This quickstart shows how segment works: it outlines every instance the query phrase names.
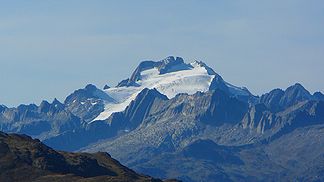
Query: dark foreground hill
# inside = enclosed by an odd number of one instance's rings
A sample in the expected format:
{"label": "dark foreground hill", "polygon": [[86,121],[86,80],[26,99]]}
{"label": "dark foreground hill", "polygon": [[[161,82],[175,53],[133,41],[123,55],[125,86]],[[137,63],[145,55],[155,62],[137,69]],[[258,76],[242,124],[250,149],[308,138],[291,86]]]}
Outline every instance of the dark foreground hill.
{"label": "dark foreground hill", "polygon": [[157,182],[162,181],[148,176],[140,175],[124,166],[114,159],[107,153],[99,152],[91,154],[87,153],[73,153],[57,151],[54,150],[41,143],[39,140],[35,140],[26,135],[8,134],[0,132],[0,181],[63,181],[112,181],[116,182],[133,181],[139,181]]}

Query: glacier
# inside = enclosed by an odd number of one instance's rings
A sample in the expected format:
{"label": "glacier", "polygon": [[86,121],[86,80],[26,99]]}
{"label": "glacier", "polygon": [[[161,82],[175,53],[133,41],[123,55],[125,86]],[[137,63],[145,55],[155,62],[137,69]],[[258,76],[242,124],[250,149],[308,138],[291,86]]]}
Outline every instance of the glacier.
{"label": "glacier", "polygon": [[[139,78],[134,83],[129,85],[110,88],[103,90],[115,101],[106,101],[104,111],[102,112],[94,119],[89,123],[99,120],[105,120],[113,113],[123,111],[136,97],[145,88],[151,89],[155,88],[161,93],[165,95],[170,99],[175,97],[177,94],[184,93],[191,95],[197,92],[207,92],[209,89],[212,81],[215,77],[219,77],[219,75],[204,63],[200,61],[194,61],[188,64],[185,63],[182,58],[170,56],[158,62],[148,61],[143,61],[136,70],[140,70],[138,73],[134,72],[133,75],[139,74]],[[235,86],[224,81],[224,83],[232,94],[246,96],[251,94],[247,89]],[[162,64],[167,68],[163,73],[160,68]],[[156,65],[149,67],[150,63],[154,63]],[[147,67],[141,67],[141,65],[145,65]]]}

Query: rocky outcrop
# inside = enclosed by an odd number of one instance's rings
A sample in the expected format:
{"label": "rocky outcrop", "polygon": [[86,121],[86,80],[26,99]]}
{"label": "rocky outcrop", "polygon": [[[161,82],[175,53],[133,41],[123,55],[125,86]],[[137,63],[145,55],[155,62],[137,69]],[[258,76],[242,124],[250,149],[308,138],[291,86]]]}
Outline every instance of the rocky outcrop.
{"label": "rocky outcrop", "polygon": [[313,98],[316,100],[320,100],[324,101],[324,94],[323,94],[320,92],[316,92],[313,94]]}
{"label": "rocky outcrop", "polygon": [[117,161],[112,158],[109,154],[101,152],[92,154],[86,153],[75,153],[59,152],[52,149],[43,144],[39,140],[35,140],[25,135],[7,134],[0,132],[0,181],[54,181],[52,180],[59,181],[146,181],[155,182],[162,181],[148,176],[140,175],[122,165]]}
{"label": "rocky outcrop", "polygon": [[67,110],[68,110],[73,114],[86,122],[90,122],[91,121],[99,115],[104,109],[104,103],[107,102],[115,102],[114,99],[113,99],[104,92],[93,85],[89,84],[83,89],[76,90],[75,92],[71,94],[65,99],[64,103],[66,106]]}
{"label": "rocky outcrop", "polygon": [[144,61],[140,63],[133,73],[130,78],[127,79],[120,82],[117,86],[117,87],[130,86],[137,86],[136,81],[142,80],[141,79],[141,72],[149,69],[156,68],[157,68],[160,74],[165,74],[169,72],[174,71],[184,70],[192,68],[193,67],[189,64],[185,64],[182,58],[180,57],[176,57],[170,56],[158,62],[152,61]]}
{"label": "rocky outcrop", "polygon": [[3,131],[11,132],[28,134],[43,140],[57,135],[63,132],[75,130],[81,126],[82,121],[77,117],[71,113],[66,109],[64,104],[60,103],[56,98],[51,104],[46,101],[44,101],[38,106],[34,104],[28,105],[21,105],[16,108],[8,108],[4,107],[0,113],[0,129]]}
{"label": "rocky outcrop", "polygon": [[294,85],[289,87],[284,91],[280,89],[275,89],[270,92],[265,94],[261,96],[260,101],[260,103],[264,103],[272,112],[278,112],[283,110],[286,108],[303,101],[310,100],[320,100],[312,96],[301,84],[297,83]]}
{"label": "rocky outcrop", "polygon": [[230,94],[228,87],[225,83],[223,79],[220,75],[215,75],[215,76],[212,81],[209,88],[210,91],[218,89],[223,91],[224,92],[228,94]]}
{"label": "rocky outcrop", "polygon": [[280,112],[274,113],[269,110],[264,104],[258,104],[250,108],[248,113],[243,117],[242,124],[243,128],[247,128],[255,130],[259,133],[263,133],[267,132],[272,136],[269,138],[276,138],[295,129],[306,126],[311,125],[324,123],[324,107],[324,101],[314,101],[310,100],[310,101],[299,102],[299,103],[287,108]]}
{"label": "rocky outcrop", "polygon": [[257,104],[249,109],[249,111],[244,117],[242,121],[243,128],[247,128],[254,129],[259,133],[263,133],[267,130],[273,127],[275,118],[275,115],[270,112],[266,107],[264,104]]}

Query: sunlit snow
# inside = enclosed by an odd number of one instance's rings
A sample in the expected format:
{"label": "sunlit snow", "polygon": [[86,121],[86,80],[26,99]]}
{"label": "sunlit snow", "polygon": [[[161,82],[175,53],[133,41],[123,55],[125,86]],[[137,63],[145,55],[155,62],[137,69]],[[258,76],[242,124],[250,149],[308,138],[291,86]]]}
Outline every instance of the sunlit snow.
{"label": "sunlit snow", "polygon": [[138,94],[145,88],[151,89],[155,88],[161,93],[165,95],[169,98],[173,98],[175,96],[180,93],[184,93],[193,94],[199,91],[204,92],[208,91],[211,82],[215,75],[209,75],[205,67],[203,67],[196,63],[192,63],[193,68],[188,70],[184,70],[172,72],[164,74],[160,74],[157,68],[146,70],[141,72],[141,80],[137,81],[138,87],[132,86],[128,87],[124,87],[110,88],[104,91],[118,103],[106,103],[104,111],[96,118],[93,120],[103,120],[108,118],[112,113],[122,111],[129,105],[131,101],[135,99]]}
{"label": "sunlit snow", "polygon": [[[115,100],[115,102],[106,102],[104,111],[97,116],[93,121],[98,120],[104,120],[108,118],[112,113],[117,112],[123,111],[129,105],[131,101],[135,99],[138,94],[145,88],[153,89],[154,88],[158,90],[161,93],[165,95],[170,99],[181,93],[193,94],[199,91],[204,92],[208,91],[211,83],[216,74],[209,74],[207,68],[197,62],[194,62],[190,64],[193,67],[186,70],[175,71],[164,74],[160,74],[158,69],[156,68],[149,69],[141,72],[141,79],[136,82],[138,86],[119,87],[111,88],[104,90],[107,94]],[[249,93],[247,91],[239,87],[234,86],[226,82],[225,83],[229,88],[231,93],[235,95],[246,95]]]}

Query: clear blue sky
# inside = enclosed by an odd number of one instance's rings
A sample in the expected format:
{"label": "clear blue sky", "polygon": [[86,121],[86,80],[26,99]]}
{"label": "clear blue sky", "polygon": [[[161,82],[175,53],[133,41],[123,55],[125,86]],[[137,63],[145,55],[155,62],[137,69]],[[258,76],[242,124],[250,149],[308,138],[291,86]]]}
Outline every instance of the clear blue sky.
{"label": "clear blue sky", "polygon": [[258,95],[268,91],[273,88],[285,88],[294,83],[299,82],[312,92],[319,90],[324,91],[324,0],[318,0],[209,0],[166,0],[160,1],[136,0],[90,0],[86,1],[76,0],[34,0],[8,1],[0,1],[0,104],[15,106],[21,103],[39,103],[42,99],[51,100],[55,97],[62,101],[65,97],[76,89],[83,87],[89,82],[101,87],[106,83],[113,86],[119,81],[130,76],[140,60],[151,59],[158,60],[170,55],[180,56],[190,60],[195,59],[204,61],[229,82],[236,85],[248,87],[254,94]]}

